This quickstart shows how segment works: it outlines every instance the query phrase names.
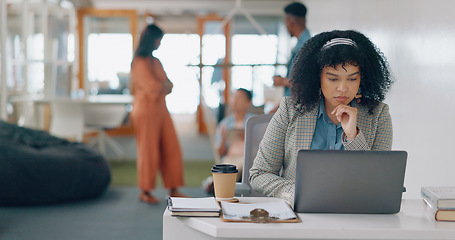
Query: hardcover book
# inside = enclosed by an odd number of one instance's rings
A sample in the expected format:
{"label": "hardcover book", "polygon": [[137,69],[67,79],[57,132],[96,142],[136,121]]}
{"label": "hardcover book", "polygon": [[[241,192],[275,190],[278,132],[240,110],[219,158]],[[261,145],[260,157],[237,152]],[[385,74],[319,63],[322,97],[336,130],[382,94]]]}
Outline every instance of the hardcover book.
{"label": "hardcover book", "polygon": [[421,189],[421,193],[422,197],[427,203],[429,205],[433,208],[438,209],[448,209],[455,210],[455,187],[422,187]]}
{"label": "hardcover book", "polygon": [[447,221],[454,222],[455,220],[455,210],[445,210],[437,209],[429,207],[430,215],[430,217],[436,220],[437,221]]}

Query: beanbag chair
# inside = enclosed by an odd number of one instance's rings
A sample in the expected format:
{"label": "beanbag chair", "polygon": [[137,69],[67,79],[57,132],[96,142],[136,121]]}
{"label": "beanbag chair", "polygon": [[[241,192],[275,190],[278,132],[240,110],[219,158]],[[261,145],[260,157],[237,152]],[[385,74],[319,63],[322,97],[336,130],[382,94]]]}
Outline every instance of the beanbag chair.
{"label": "beanbag chair", "polygon": [[89,198],[98,196],[104,192],[108,186],[111,178],[109,165],[104,157],[94,150],[81,143],[75,143],[52,136],[45,132],[21,127],[0,121],[0,206],[13,206],[26,205],[49,204]]}

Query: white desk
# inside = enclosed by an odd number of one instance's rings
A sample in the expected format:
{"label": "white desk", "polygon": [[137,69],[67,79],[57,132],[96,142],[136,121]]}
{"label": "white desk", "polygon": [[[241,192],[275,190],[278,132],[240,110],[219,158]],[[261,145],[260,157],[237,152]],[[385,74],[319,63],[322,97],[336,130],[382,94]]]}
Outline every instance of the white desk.
{"label": "white desk", "polygon": [[[437,222],[428,217],[425,203],[421,200],[408,200],[402,202],[401,212],[395,215],[339,214],[298,214],[303,222],[297,223],[272,223],[268,224],[246,223],[231,223],[223,222],[218,218],[194,218],[172,217],[166,208],[163,216],[163,240],[180,239],[196,239],[200,240],[213,239],[376,239],[408,239],[455,239],[455,222]],[[261,198],[240,198],[240,202],[257,201],[261,201]]]}
{"label": "white desk", "polygon": [[[112,105],[122,105],[131,104],[133,101],[133,96],[129,95],[97,95],[93,96],[89,96],[82,98],[62,98],[40,99],[34,99],[35,104],[50,104],[52,109],[52,116],[50,129],[50,133],[57,136],[67,138],[71,138],[77,141],[82,141],[84,133],[84,129],[87,116],[85,116],[84,111],[87,106],[101,105],[105,106]],[[39,127],[39,120],[35,118],[35,124],[38,129]]]}

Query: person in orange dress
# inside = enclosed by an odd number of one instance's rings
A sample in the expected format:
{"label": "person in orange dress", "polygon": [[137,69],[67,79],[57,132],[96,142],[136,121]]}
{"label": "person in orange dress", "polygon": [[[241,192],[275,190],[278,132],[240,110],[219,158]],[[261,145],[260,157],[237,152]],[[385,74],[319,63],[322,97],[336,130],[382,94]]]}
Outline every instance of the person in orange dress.
{"label": "person in orange dress", "polygon": [[184,196],[177,188],[183,186],[183,177],[182,154],[174,126],[165,101],[165,96],[172,91],[173,85],[168,78],[159,59],[153,56],[153,52],[159,47],[163,35],[163,31],[155,25],[148,25],[141,35],[140,41],[131,65],[131,76],[134,87],[134,98],[133,109],[131,115],[135,128],[138,158],[137,161],[138,185],[141,191],[139,198],[141,201],[154,204],[159,203],[159,199],[155,198],[150,191],[155,189],[155,179],[159,170],[163,179],[164,187],[170,190],[169,195],[175,197],[183,197]]}

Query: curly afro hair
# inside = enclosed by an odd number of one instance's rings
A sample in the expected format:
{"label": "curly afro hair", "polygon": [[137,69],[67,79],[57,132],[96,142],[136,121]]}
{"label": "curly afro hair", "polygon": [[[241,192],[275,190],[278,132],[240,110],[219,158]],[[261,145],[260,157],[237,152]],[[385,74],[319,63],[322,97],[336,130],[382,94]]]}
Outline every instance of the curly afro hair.
{"label": "curly afro hair", "polygon": [[[296,106],[301,112],[310,110],[318,106],[322,95],[321,90],[321,72],[325,66],[335,67],[340,64],[351,64],[359,66],[361,77],[359,92],[363,95],[360,104],[367,107],[371,114],[380,101],[383,101],[393,81],[390,74],[388,63],[382,52],[364,35],[356,31],[351,30],[345,31],[336,30],[329,32],[324,32],[317,35],[307,41],[297,55],[290,73],[292,97],[294,98]],[[353,40],[356,46],[344,44],[336,45],[320,50],[329,41],[335,38],[347,38]]]}

